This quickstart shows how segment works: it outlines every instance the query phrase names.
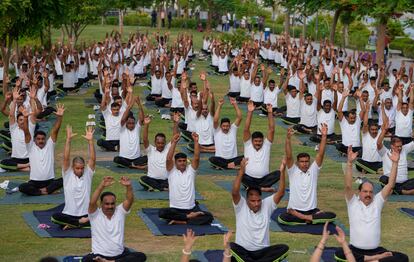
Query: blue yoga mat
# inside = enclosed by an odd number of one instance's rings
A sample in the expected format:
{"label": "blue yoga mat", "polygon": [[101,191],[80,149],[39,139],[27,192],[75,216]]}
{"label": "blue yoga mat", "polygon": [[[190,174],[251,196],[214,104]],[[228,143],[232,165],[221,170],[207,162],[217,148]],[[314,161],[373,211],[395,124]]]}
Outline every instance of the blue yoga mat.
{"label": "blue yoga mat", "polygon": [[[132,184],[134,191],[134,195],[137,199],[142,200],[169,200],[169,192],[165,191],[155,192],[150,192],[144,189],[140,183],[136,180],[132,180]],[[196,190],[196,194],[195,196],[196,200],[202,200],[204,199]]]}
{"label": "blue yoga mat", "polygon": [[192,253],[194,258],[201,262],[222,262],[223,260],[223,250],[209,250],[205,251],[193,251]]}
{"label": "blue yoga mat", "polygon": [[202,159],[200,160],[200,164],[198,169],[197,170],[197,174],[200,175],[220,175],[233,176],[237,174],[238,170],[224,169],[226,170],[220,170],[213,167],[212,166],[208,159],[208,157],[204,157],[202,154]]}
{"label": "blue yoga mat", "polygon": [[403,213],[409,216],[409,217],[414,219],[414,209],[406,208],[399,208],[398,210]]}
{"label": "blue yoga mat", "polygon": [[[39,237],[62,238],[91,238],[91,229],[78,229],[62,230],[61,226],[51,222],[51,217],[54,213],[62,211],[64,207],[64,203],[60,205],[55,207],[47,210],[27,212],[23,213],[23,217],[25,221],[29,226]],[[46,224],[51,227],[47,229],[39,229],[38,226],[40,224]]]}
{"label": "blue yoga mat", "polygon": [[105,168],[109,170],[118,174],[134,174],[138,175],[140,174],[144,174],[144,172],[145,171],[136,169],[120,167],[116,165],[113,161],[100,160],[96,162],[96,164],[97,166]]}
{"label": "blue yoga mat", "polygon": [[[272,221],[270,225],[270,230],[274,232],[279,232],[300,233],[304,233],[316,235],[322,235],[323,231],[324,224],[320,224],[300,225],[290,226],[281,224],[277,222],[277,219],[279,215],[285,212],[286,212],[286,208],[277,208],[273,213],[271,216]],[[330,234],[336,234],[337,232],[335,227],[338,225],[339,226],[343,229],[346,234],[348,234],[348,230],[343,225],[338,222],[334,222],[336,223],[329,223],[328,225],[328,229],[330,232]]]}
{"label": "blue yoga mat", "polygon": [[[5,194],[3,198],[0,199],[0,205],[3,204],[15,205],[16,204],[59,204],[64,203],[64,197],[63,190],[61,190],[61,193],[48,195],[34,196],[30,196],[17,192],[10,194]],[[22,181],[10,181],[8,188],[11,189],[19,185],[24,182]]]}
{"label": "blue yoga mat", "polygon": [[5,177],[20,176],[24,176],[28,177],[29,176],[29,172],[15,171],[6,171],[8,172],[0,173],[0,177]]}
{"label": "blue yoga mat", "polygon": [[[138,211],[138,215],[144,222],[153,235],[159,236],[163,235],[172,236],[180,236],[186,233],[186,230],[189,228],[193,230],[197,236],[205,235],[222,234],[227,233],[227,228],[222,225],[218,220],[214,220],[211,225],[168,225],[167,221],[163,220],[158,217],[159,208],[145,208],[140,211]],[[207,209],[203,205],[199,205],[201,209],[207,211]]]}
{"label": "blue yoga mat", "polygon": [[[336,247],[325,247],[322,254],[320,262],[336,262],[335,257],[335,252],[342,248]],[[314,254],[313,253],[315,249],[316,248],[310,248],[309,251],[310,254]]]}
{"label": "blue yoga mat", "polygon": [[[225,190],[230,193],[232,192],[233,181],[216,181],[215,184],[216,184]],[[285,194],[282,199],[283,200],[288,200],[289,198],[289,189],[287,189],[285,190]],[[262,198],[265,198],[270,196],[274,193],[265,192],[262,192]],[[241,186],[240,192],[243,197],[246,198],[246,190],[242,187]]]}
{"label": "blue yoga mat", "polygon": [[[55,258],[57,258],[59,262],[82,262],[83,255],[70,255],[68,256],[59,256]],[[131,248],[125,247],[132,252],[136,252],[137,251]],[[87,255],[86,253],[85,255]]]}

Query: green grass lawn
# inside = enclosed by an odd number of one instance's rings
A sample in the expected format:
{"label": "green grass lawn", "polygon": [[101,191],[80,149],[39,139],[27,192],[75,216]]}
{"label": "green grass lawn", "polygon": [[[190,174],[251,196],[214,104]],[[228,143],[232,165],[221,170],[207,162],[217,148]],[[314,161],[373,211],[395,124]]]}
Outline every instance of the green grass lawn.
{"label": "green grass lawn", "polygon": [[[63,255],[79,255],[88,253],[90,249],[90,239],[74,239],[40,238],[23,222],[22,213],[27,211],[51,208],[53,205],[24,205],[12,206],[2,205],[0,215],[1,232],[0,237],[0,261],[35,261],[46,255],[58,256]],[[147,207],[168,207],[168,201],[143,201],[137,199],[126,221],[125,242],[127,246],[146,253],[149,261],[179,261],[183,244],[182,237],[169,237],[153,236],[136,213],[139,209]],[[401,206],[414,208],[414,203],[387,203],[383,211],[382,222],[382,245],[391,250],[397,250],[407,253],[410,257],[414,257],[414,240],[412,232],[414,221],[396,210]],[[93,113],[93,109],[84,107],[83,98],[92,97],[96,84],[84,95],[66,96],[62,101],[67,109],[62,128],[56,148],[56,174],[60,177],[60,171],[65,131],[65,124],[71,124],[75,132],[79,134],[73,141],[72,156],[79,154],[86,157],[87,146],[80,134],[83,134],[87,115]],[[318,204],[321,209],[336,212],[341,221],[348,227],[346,207],[343,191],[343,176],[341,164],[326,157],[319,180],[318,197]],[[234,177],[206,176],[202,175],[196,178],[197,190],[206,198],[203,202],[216,217],[230,229],[235,230],[235,218],[230,194],[218,187],[214,182],[218,180],[232,180]],[[290,247],[289,261],[307,261],[311,254],[305,254],[307,249],[317,244],[321,237],[304,234],[274,233],[270,232],[271,243],[287,243]],[[284,153],[285,129],[277,125],[274,145],[272,146],[271,169],[277,169]],[[110,26],[88,26],[80,37],[81,41],[103,40],[105,33],[117,28]],[[161,119],[155,110],[146,110],[146,113],[155,115],[154,120],[150,127],[150,138],[157,132],[165,132],[167,137],[171,137],[171,123]],[[198,238],[193,250],[217,249],[222,247],[222,236],[203,236]],[[228,78],[223,76],[210,76],[209,79],[217,99],[224,96],[228,87]],[[93,185],[93,190],[105,175],[120,176],[120,175],[99,167],[97,167]],[[266,131],[267,123],[266,119],[255,116],[252,125],[252,130]],[[199,72],[206,69],[209,63],[196,61],[192,80],[200,84],[198,77]],[[294,153],[307,152],[314,156],[313,148],[301,146],[299,141],[294,139]],[[111,188],[118,196],[120,202],[124,197],[124,188],[118,184],[114,184]],[[194,38],[195,50],[200,50],[202,33],[192,31]],[[234,119],[235,115],[230,105],[226,103],[221,114]],[[242,128],[238,132],[239,152],[242,152]],[[137,27],[125,27],[125,35],[136,31]],[[332,237],[326,246],[338,246]],[[144,88],[135,86],[135,93],[140,94]],[[172,30],[172,37],[176,36],[181,30]],[[60,34],[57,30],[53,35],[53,39],[57,39]],[[279,103],[284,104],[284,100],[281,95]],[[283,207],[288,203],[283,202],[279,205]],[[134,174],[129,176],[134,179]],[[273,73],[272,77],[277,78]]]}

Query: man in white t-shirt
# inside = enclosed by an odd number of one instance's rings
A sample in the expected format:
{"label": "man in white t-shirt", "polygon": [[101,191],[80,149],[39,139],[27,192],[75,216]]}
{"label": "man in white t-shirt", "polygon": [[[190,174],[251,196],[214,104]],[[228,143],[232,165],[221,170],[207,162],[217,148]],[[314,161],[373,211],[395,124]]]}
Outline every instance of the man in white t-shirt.
{"label": "man in white t-shirt", "polygon": [[297,155],[295,164],[292,154],[291,138],[294,133],[294,129],[288,128],[285,145],[286,160],[287,164],[290,190],[287,212],[281,214],[278,218],[279,223],[291,226],[311,224],[317,224],[329,222],[333,222],[336,218],[336,214],[332,212],[325,212],[317,208],[317,186],[320,170],[322,166],[327,140],[327,134],[328,128],[326,124],[322,124],[321,128],[321,141],[317,155],[313,163],[310,165],[310,155],[306,153],[301,153]]}
{"label": "man in white t-shirt", "polygon": [[382,158],[383,166],[383,175],[379,178],[380,183],[384,186],[389,183],[391,166],[391,161],[389,156],[392,152],[397,151],[400,155],[398,165],[397,178],[395,184],[393,193],[397,194],[408,195],[414,195],[414,178],[410,179],[408,177],[408,167],[407,158],[408,154],[414,150],[414,141],[404,145],[401,139],[397,137],[391,137],[391,149],[388,149],[384,146],[383,141],[386,131],[382,130],[377,141],[377,146],[379,154]]}
{"label": "man in white t-shirt", "polygon": [[412,135],[413,128],[412,127],[413,123],[414,101],[414,85],[411,85],[410,90],[410,99],[409,103],[403,102],[403,86],[400,84],[396,91],[398,95],[398,103],[395,116],[395,136],[399,137],[402,141],[404,145],[409,143],[413,140]]}
{"label": "man in white t-shirt", "polygon": [[29,155],[30,167],[30,180],[26,183],[20,184],[19,191],[27,195],[37,196],[42,195],[52,194],[63,186],[63,182],[62,178],[55,179],[54,166],[54,157],[55,145],[61,125],[65,109],[63,104],[57,104],[56,107],[57,111],[56,113],[57,118],[48,139],[46,133],[40,130],[36,131],[33,138],[31,136],[27,126],[24,127],[25,139],[26,144]]}
{"label": "man in white t-shirt", "polygon": [[[141,126],[143,122],[144,116],[144,111],[138,95],[134,100],[134,96],[130,96],[126,109],[122,116],[121,121],[120,137],[119,146],[119,156],[116,156],[113,161],[118,165],[122,167],[142,170],[146,169],[147,163],[147,156],[141,155],[140,144],[140,132]],[[138,106],[138,120],[137,122],[131,110],[135,101]]]}
{"label": "man in white t-shirt", "polygon": [[248,104],[248,111],[243,133],[244,149],[244,157],[250,159],[246,167],[246,171],[242,181],[243,185],[248,188],[253,186],[260,187],[261,190],[267,192],[273,192],[276,190],[271,186],[279,180],[280,174],[279,170],[269,172],[270,162],[270,153],[272,144],[274,139],[275,125],[275,121],[273,117],[271,104],[267,105],[268,117],[268,130],[266,139],[261,131],[256,131],[251,134],[250,129],[253,113],[255,106],[251,100]]}
{"label": "man in white t-shirt", "polygon": [[[169,186],[168,183],[168,173],[166,167],[166,160],[167,154],[172,144],[166,142],[166,137],[164,133],[156,133],[154,140],[154,145],[151,145],[148,138],[149,128],[151,121],[151,117],[145,117],[144,121],[143,142],[145,150],[147,154],[148,160],[148,170],[147,175],[142,176],[139,178],[139,182],[146,190],[151,191],[168,191]],[[173,115],[173,135],[179,134],[178,125],[180,118],[179,114],[177,113]]]}
{"label": "man in white t-shirt", "polygon": [[269,228],[271,216],[277,207],[285,193],[285,164],[283,161],[280,168],[281,175],[279,187],[277,192],[262,200],[262,192],[259,187],[252,186],[247,189],[246,197],[241,196],[240,189],[242,181],[249,159],[244,158],[241,163],[239,172],[233,184],[232,191],[232,198],[236,221],[236,237],[235,242],[230,244],[232,256],[238,261],[281,261],[288,256],[289,247],[284,244],[270,245]]}
{"label": "man in white t-shirt", "polygon": [[303,70],[299,75],[300,83],[300,91],[299,95],[300,103],[300,123],[292,127],[296,130],[301,133],[307,134],[311,134],[316,133],[317,129],[317,102],[309,91],[306,94],[305,91],[306,87],[304,81],[306,74]]}
{"label": "man in white t-shirt", "polygon": [[342,138],[341,142],[335,145],[336,149],[343,154],[347,154],[348,145],[352,145],[353,152],[357,152],[361,155],[361,143],[360,139],[361,119],[364,119],[365,114],[366,110],[365,109],[370,107],[370,103],[371,102],[367,101],[364,106],[361,110],[358,117],[356,114],[356,110],[354,109],[349,110],[347,115],[345,115],[343,109],[344,103],[347,98],[349,94],[349,90],[343,90],[342,97],[338,106],[337,115],[340,125]]}
{"label": "man in white t-shirt", "polygon": [[214,131],[215,151],[215,155],[209,158],[210,163],[214,168],[221,169],[236,169],[240,164],[241,160],[244,156],[237,156],[237,130],[240,125],[242,118],[242,112],[238,106],[235,98],[229,97],[230,103],[234,108],[236,112],[236,119],[232,125],[229,118],[222,118],[219,125],[220,112],[224,103],[224,99],[219,99],[219,104],[216,110],[214,117]]}
{"label": "man in white t-shirt", "polygon": [[85,167],[85,160],[80,155],[73,158],[72,163],[70,163],[70,150],[72,138],[77,135],[72,132],[72,127],[68,125],[66,129],[66,141],[64,151],[62,171],[63,183],[65,198],[65,205],[62,212],[54,213],[51,218],[51,221],[62,226],[63,230],[73,228],[89,227],[88,209],[93,176],[95,171],[96,157],[93,138],[94,129],[90,126],[87,128],[86,133],[83,137],[88,141],[89,157],[87,165]]}
{"label": "man in white t-shirt", "polygon": [[[132,251],[124,246],[124,238],[125,218],[130,212],[134,199],[134,194],[130,179],[124,176],[121,177],[120,184],[126,188],[126,199],[120,204],[116,206],[116,195],[111,192],[101,192],[106,188],[115,183],[113,177],[105,176],[102,181],[94,192],[91,198],[88,209],[88,216],[91,224],[92,246],[92,252],[82,258],[82,261],[88,262],[99,261],[110,261],[129,262],[127,261],[141,262],[146,261],[146,255],[140,252]],[[98,199],[100,199],[100,207],[98,207]]]}
{"label": "man in white t-shirt", "polygon": [[195,178],[197,170],[199,166],[200,156],[200,147],[198,143],[199,136],[195,133],[192,133],[194,144],[194,154],[190,165],[187,164],[187,156],[183,153],[174,154],[176,146],[180,138],[180,134],[174,134],[166,159],[166,165],[169,187],[169,208],[163,208],[159,210],[159,217],[168,221],[170,225],[175,224],[180,224],[203,225],[210,224],[214,219],[212,214],[206,211],[201,210],[195,200]]}
{"label": "man in white t-shirt", "polygon": [[[378,170],[382,168],[382,158],[379,154],[377,147],[377,141],[379,136],[378,129],[378,124],[374,122],[368,122],[368,114],[364,114],[363,124],[362,131],[362,157],[357,159],[355,163],[356,167],[358,171],[366,173],[371,173],[376,174]],[[383,116],[384,120],[382,124],[382,129],[388,130],[388,118]]]}
{"label": "man in white t-shirt", "polygon": [[[398,151],[393,151],[392,154],[386,153],[392,163],[390,167],[390,179],[389,184],[384,187],[380,192],[374,195],[374,186],[371,181],[366,181],[360,184],[358,190],[358,195],[354,194],[352,187],[353,182],[352,173],[352,162],[357,158],[357,153],[352,152],[351,147],[349,149],[346,174],[344,178],[345,184],[345,197],[347,205],[350,229],[350,248],[357,262],[358,261],[379,261],[402,262],[409,262],[408,256],[399,252],[390,251],[380,246],[381,238],[381,213],[385,202],[392,193],[396,179],[400,156]],[[341,248],[335,254],[335,258],[339,261],[346,261],[345,254]]]}

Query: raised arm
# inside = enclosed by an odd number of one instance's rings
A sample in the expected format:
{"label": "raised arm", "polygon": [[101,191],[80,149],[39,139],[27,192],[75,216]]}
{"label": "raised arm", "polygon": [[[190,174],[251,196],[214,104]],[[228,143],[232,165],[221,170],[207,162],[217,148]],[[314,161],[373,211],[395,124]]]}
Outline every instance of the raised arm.
{"label": "raised arm", "polygon": [[134,195],[131,182],[129,178],[125,176],[122,176],[120,180],[120,184],[123,185],[126,189],[126,197],[124,201],[123,202],[123,206],[124,210],[128,212],[131,208],[134,201]]}
{"label": "raised arm", "polygon": [[294,162],[293,156],[292,154],[291,137],[294,135],[295,131],[293,128],[288,128],[287,131],[285,143],[285,147],[286,163],[287,167],[290,168],[293,166]]}
{"label": "raised arm", "polygon": [[56,111],[55,116],[56,114],[57,118],[51,131],[51,135],[50,136],[53,142],[56,143],[58,135],[62,122],[65,109],[64,105],[62,104],[57,104],[56,107]]}
{"label": "raised arm", "polygon": [[176,146],[180,138],[180,135],[175,133],[171,141],[171,145],[167,154],[166,161],[166,167],[167,171],[171,171],[173,169],[174,165],[174,159],[173,159],[175,151]]}
{"label": "raised arm", "polygon": [[352,179],[353,169],[353,161],[357,158],[358,154],[358,152],[353,152],[352,149],[352,145],[348,146],[347,158],[347,165],[346,172],[344,178],[344,183],[345,185],[344,190],[345,196],[348,201],[351,200],[354,194],[353,190],[352,189],[353,177]]}
{"label": "raised arm", "polygon": [[98,206],[98,199],[99,199],[102,192],[105,188],[111,186],[114,182],[114,181],[113,177],[109,176],[105,176],[94,192],[89,203],[88,212],[90,214],[94,213],[97,210]]}
{"label": "raised arm", "polygon": [[22,111],[22,113],[24,117],[23,128],[25,140],[26,145],[27,144],[31,141],[32,137],[29,130],[29,122],[28,124],[30,114],[26,108],[25,107]]}
{"label": "raised arm", "polygon": [[235,98],[229,97],[230,104],[233,106],[236,112],[236,118],[234,122],[234,124],[238,127],[239,127],[242,120],[242,113],[239,107],[238,106],[237,102]]}
{"label": "raised arm", "polygon": [[214,129],[217,129],[219,126],[219,122],[221,109],[224,103],[224,99],[222,98],[218,101],[218,105],[214,115],[214,118],[213,123]]}
{"label": "raised arm", "polygon": [[253,102],[251,101],[249,101],[248,104],[248,110],[245,124],[243,134],[243,141],[245,142],[249,140],[251,136],[250,129],[250,128],[253,112],[255,110],[255,106]]}
{"label": "raised arm", "polygon": [[144,118],[144,122],[143,135],[143,144],[145,149],[147,149],[149,146],[149,140],[148,136],[149,130],[149,126],[151,122],[151,118],[148,116]]}
{"label": "raised arm", "polygon": [[275,128],[275,121],[273,117],[273,109],[271,104],[267,104],[266,107],[268,115],[268,128],[267,139],[271,142],[273,142],[274,138]]}
{"label": "raised arm", "polygon": [[414,110],[414,85],[412,82],[410,85],[409,100],[409,108],[410,110]]}
{"label": "raised arm", "polygon": [[377,150],[381,150],[383,146],[383,141],[387,132],[389,126],[388,119],[384,119],[383,117],[383,123],[381,127],[381,132],[379,136],[378,135],[377,144]]}
{"label": "raised arm", "polygon": [[197,170],[199,166],[200,158],[200,146],[198,140],[199,142],[199,137],[197,133],[193,132],[192,135],[192,137],[194,141],[194,149],[193,158],[191,162],[192,168],[195,170]]}
{"label": "raised arm", "polygon": [[398,164],[400,157],[400,153],[394,150],[389,155],[387,152],[388,156],[392,162],[392,165],[390,173],[389,178],[388,184],[385,185],[381,191],[382,196],[385,200],[386,199],[392,194],[394,186],[395,186],[398,168]]}
{"label": "raised arm", "polygon": [[322,126],[320,127],[321,133],[321,141],[319,146],[319,150],[317,155],[315,159],[315,161],[319,168],[320,167],[321,167],[323,162],[325,151],[326,146],[327,138],[328,127],[326,123],[322,123]]}
{"label": "raised arm", "polygon": [[280,177],[279,184],[277,192],[273,195],[273,200],[275,204],[279,204],[285,193],[285,187],[286,183],[285,179],[286,173],[286,160],[285,156],[282,160],[280,167]]}
{"label": "raised arm", "polygon": [[348,90],[344,90],[342,94],[342,96],[340,102],[338,106],[337,114],[339,121],[343,121],[342,120],[344,116],[343,111],[343,107],[345,100],[349,94],[349,91]]}
{"label": "raised arm", "polygon": [[71,142],[72,138],[78,134],[72,132],[72,126],[68,125],[66,127],[66,140],[64,148],[63,164],[62,168],[64,172],[63,171],[63,175],[69,168],[71,163],[70,162],[70,158]]}
{"label": "raised arm", "polygon": [[88,141],[88,146],[89,156],[88,165],[91,170],[95,170],[96,162],[96,154],[94,144],[94,137],[93,137],[95,130],[93,126],[89,126],[86,128],[85,135],[82,136]]}
{"label": "raised arm", "polygon": [[234,204],[237,205],[239,202],[241,198],[240,192],[240,188],[242,180],[244,174],[248,159],[247,158],[243,158],[240,164],[240,168],[236,177],[233,183],[232,190],[232,199]]}

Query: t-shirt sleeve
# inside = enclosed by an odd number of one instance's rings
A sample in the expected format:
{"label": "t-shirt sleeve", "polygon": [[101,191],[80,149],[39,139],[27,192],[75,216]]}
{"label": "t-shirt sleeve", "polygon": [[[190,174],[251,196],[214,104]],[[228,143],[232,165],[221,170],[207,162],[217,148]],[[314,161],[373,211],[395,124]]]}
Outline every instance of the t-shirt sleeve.
{"label": "t-shirt sleeve", "polygon": [[273,199],[274,195],[273,193],[271,196],[267,197],[263,200],[265,209],[268,214],[269,217],[273,212],[275,209],[276,211],[277,206]]}
{"label": "t-shirt sleeve", "polygon": [[354,204],[356,200],[357,202],[358,200],[358,199],[356,195],[354,194],[352,198],[349,200],[345,197],[346,202],[348,206],[350,206]]}
{"label": "t-shirt sleeve", "polygon": [[131,209],[128,211],[125,210],[123,206],[123,203],[122,203],[120,204],[119,204],[117,208],[121,213],[125,215],[130,213]]}
{"label": "t-shirt sleeve", "polygon": [[382,157],[386,154],[387,150],[387,149],[384,145],[378,152],[381,157]]}
{"label": "t-shirt sleeve", "polygon": [[99,213],[100,208],[98,208],[94,211],[96,212],[90,213],[88,213],[88,216],[90,220],[94,220],[96,218]]}
{"label": "t-shirt sleeve", "polygon": [[404,151],[407,153],[409,153],[414,150],[414,141],[411,142],[403,146]]}
{"label": "t-shirt sleeve", "polygon": [[376,206],[382,209],[383,206],[385,202],[385,199],[384,199],[382,194],[381,191],[377,193],[374,198],[374,202],[375,206]]}
{"label": "t-shirt sleeve", "polygon": [[242,209],[245,204],[246,206],[246,199],[245,201],[244,197],[241,196],[239,201],[238,204],[235,204],[233,201],[233,206],[236,214],[238,214]]}

